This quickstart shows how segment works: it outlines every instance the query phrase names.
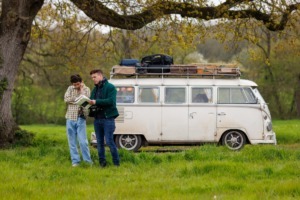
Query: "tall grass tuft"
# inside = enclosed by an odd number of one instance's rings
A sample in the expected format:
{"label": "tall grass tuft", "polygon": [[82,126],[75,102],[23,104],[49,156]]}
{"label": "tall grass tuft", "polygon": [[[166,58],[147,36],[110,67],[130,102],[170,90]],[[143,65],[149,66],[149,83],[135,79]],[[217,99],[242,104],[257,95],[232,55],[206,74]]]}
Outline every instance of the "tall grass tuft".
{"label": "tall grass tuft", "polygon": [[120,149],[119,152],[119,154],[121,162],[125,162],[126,164],[126,162],[134,164],[138,164],[139,163],[138,159],[139,160],[137,156],[136,156],[134,152],[123,150],[125,149]]}

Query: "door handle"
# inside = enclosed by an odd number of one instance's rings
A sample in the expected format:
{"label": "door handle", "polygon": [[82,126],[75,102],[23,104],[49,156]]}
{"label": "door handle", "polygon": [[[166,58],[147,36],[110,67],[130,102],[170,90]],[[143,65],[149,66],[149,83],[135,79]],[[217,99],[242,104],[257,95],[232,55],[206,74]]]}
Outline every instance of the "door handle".
{"label": "door handle", "polygon": [[194,115],[194,114],[198,114],[195,112],[193,112],[189,114],[191,116],[189,117],[193,119]]}
{"label": "door handle", "polygon": [[223,112],[220,113],[218,113],[218,116],[225,116],[227,114]]}

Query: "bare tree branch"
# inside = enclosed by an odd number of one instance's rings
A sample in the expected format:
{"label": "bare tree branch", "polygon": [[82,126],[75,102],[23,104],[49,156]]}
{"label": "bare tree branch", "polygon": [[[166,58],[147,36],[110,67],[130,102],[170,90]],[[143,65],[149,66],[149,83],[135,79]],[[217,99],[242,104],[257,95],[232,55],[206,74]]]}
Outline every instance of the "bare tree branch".
{"label": "bare tree branch", "polygon": [[253,2],[253,0],[228,0],[221,4],[215,7],[203,6],[199,6],[188,3],[182,3],[166,1],[160,1],[144,9],[140,13],[129,15],[122,15],[104,5],[102,2],[94,0],[70,0],[88,16],[92,19],[102,24],[105,24],[113,27],[117,27],[123,29],[134,30],[142,28],[144,26],[165,15],[172,14],[178,14],[184,17],[189,17],[207,20],[224,18],[229,19],[233,19],[254,18],[263,22],[268,29],[272,31],[276,31],[283,30],[292,12],[300,8],[300,3],[296,3],[288,6],[281,15],[279,22],[274,17],[272,14],[266,13],[260,10],[255,10],[251,7],[241,10],[231,9],[237,6]]}

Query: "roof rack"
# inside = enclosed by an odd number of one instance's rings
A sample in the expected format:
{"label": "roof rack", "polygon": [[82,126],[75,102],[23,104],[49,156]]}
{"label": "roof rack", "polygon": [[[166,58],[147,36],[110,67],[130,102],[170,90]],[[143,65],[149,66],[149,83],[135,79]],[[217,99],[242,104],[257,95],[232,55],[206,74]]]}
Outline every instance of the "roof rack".
{"label": "roof rack", "polygon": [[112,67],[110,74],[110,78],[117,77],[131,77],[135,76],[135,78],[142,77],[174,77],[205,77],[216,78],[214,77],[223,78],[240,78],[241,74],[239,67],[235,64],[206,63],[194,63],[190,64],[184,64],[162,65],[149,65],[145,67],[135,66],[123,66],[117,65]]}

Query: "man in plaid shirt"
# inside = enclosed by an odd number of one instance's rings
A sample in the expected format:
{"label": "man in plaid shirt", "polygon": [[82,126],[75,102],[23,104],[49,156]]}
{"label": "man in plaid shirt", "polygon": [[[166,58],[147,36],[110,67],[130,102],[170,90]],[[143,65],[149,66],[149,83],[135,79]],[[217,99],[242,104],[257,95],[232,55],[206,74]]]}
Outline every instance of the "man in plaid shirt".
{"label": "man in plaid shirt", "polygon": [[80,156],[78,152],[77,145],[77,140],[78,140],[82,155],[84,161],[91,164],[92,162],[90,155],[86,133],[86,122],[87,110],[80,106],[75,104],[75,99],[81,95],[90,96],[90,90],[82,81],[81,76],[77,74],[71,76],[70,80],[72,85],[68,87],[68,88],[64,96],[64,100],[67,104],[67,111],[66,115],[67,123],[66,121],[68,141],[69,145],[71,158],[72,162],[72,166],[75,167],[79,165],[80,161]]}

